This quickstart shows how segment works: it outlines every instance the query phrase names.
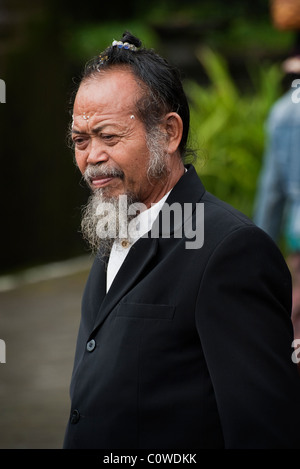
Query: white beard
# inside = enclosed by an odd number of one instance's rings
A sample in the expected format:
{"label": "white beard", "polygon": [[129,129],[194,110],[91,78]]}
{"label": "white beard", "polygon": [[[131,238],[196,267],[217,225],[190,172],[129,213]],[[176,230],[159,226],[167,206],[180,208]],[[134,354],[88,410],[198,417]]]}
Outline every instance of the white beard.
{"label": "white beard", "polygon": [[[131,205],[138,201],[135,195],[130,193],[124,194],[127,196],[122,198],[122,204],[119,203],[119,197],[109,197],[103,194],[104,190],[102,188],[94,190],[82,212],[81,231],[84,239],[88,242],[90,248],[94,253],[99,252],[102,258],[109,256],[114,241],[120,241],[126,237],[128,227],[134,216],[128,214],[128,210]],[[111,206],[112,210],[105,211],[105,217],[103,217],[103,210],[100,209],[108,204]],[[112,235],[106,227],[114,227],[114,232]],[[99,233],[99,224],[101,228],[102,236]],[[122,226],[120,225],[121,220]]]}

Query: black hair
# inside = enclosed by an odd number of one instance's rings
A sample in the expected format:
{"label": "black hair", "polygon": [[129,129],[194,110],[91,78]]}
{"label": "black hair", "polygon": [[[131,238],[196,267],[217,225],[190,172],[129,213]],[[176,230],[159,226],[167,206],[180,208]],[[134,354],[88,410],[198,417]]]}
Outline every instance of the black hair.
{"label": "black hair", "polygon": [[171,112],[177,112],[183,121],[183,133],[179,148],[182,159],[186,154],[186,148],[189,130],[190,115],[188,102],[183,88],[179,71],[153,50],[142,47],[141,41],[130,33],[126,31],[122,37],[121,42],[134,46],[135,50],[124,48],[126,47],[111,46],[106,49],[98,56],[94,58],[86,64],[81,79],[81,83],[99,72],[107,70],[114,66],[126,66],[130,68],[133,74],[144,90],[143,97],[136,103],[137,111],[147,130],[150,130],[159,123],[166,113]]}

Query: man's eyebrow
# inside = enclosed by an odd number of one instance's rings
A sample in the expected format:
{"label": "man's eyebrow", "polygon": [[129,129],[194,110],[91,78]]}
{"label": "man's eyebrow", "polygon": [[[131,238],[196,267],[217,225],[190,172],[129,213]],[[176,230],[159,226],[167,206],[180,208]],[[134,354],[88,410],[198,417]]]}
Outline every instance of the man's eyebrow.
{"label": "man's eyebrow", "polygon": [[[96,127],[96,128],[91,129],[91,133],[93,134],[97,134],[103,130],[107,127],[111,125],[112,124],[104,124],[106,125]],[[89,133],[90,132],[81,131],[74,129],[72,129],[72,134],[83,135],[85,135]]]}
{"label": "man's eyebrow", "polygon": [[[91,133],[95,134],[100,132],[100,131],[104,129],[105,126],[99,126],[101,127],[97,127],[93,129],[91,129]],[[76,130],[77,129],[72,129],[72,133],[77,134],[87,134],[88,132]]]}

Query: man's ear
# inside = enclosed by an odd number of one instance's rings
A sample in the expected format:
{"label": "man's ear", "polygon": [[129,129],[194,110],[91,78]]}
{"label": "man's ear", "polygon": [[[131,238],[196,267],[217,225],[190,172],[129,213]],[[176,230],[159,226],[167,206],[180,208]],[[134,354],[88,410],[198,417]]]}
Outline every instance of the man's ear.
{"label": "man's ear", "polygon": [[171,112],[165,115],[164,121],[164,125],[167,136],[167,153],[171,155],[177,151],[181,141],[183,130],[183,123],[181,118],[176,112]]}

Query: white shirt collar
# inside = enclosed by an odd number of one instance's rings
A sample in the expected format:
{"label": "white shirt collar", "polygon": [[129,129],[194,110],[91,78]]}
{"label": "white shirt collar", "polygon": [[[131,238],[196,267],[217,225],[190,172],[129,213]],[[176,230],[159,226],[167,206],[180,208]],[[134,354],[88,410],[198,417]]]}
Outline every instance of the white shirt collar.
{"label": "white shirt collar", "polygon": [[142,212],[130,222],[130,238],[121,241],[115,241],[113,244],[110,255],[107,270],[107,291],[108,291],[117,273],[125,259],[132,245],[141,237],[151,230],[154,222],[171,191],[169,191],[165,196],[156,203],[152,204],[150,208]]}
{"label": "white shirt collar", "polygon": [[152,204],[150,208],[142,212],[130,222],[130,236],[129,240],[130,244],[132,244],[149,231],[150,231],[156,218],[157,218],[158,214],[171,191],[169,191],[165,196],[156,203]]}

